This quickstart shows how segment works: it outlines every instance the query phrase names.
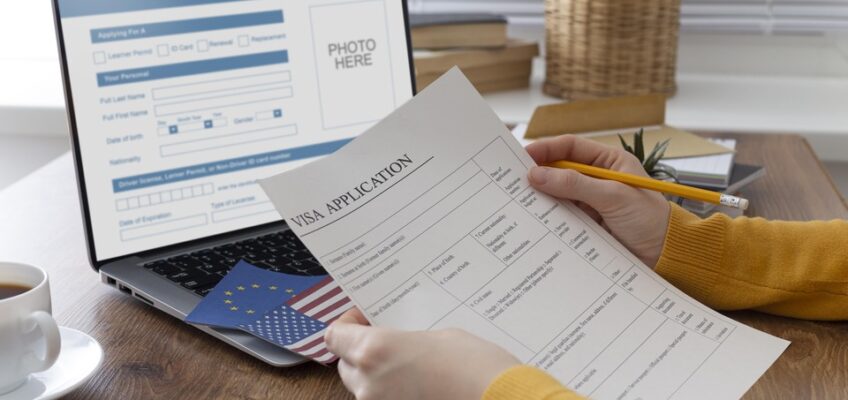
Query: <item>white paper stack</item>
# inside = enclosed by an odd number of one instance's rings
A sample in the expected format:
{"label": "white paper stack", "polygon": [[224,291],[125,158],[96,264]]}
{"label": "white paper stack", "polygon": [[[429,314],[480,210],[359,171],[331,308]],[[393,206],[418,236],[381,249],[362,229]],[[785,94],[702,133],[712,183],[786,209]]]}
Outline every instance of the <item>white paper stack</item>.
{"label": "white paper stack", "polygon": [[[727,189],[733,168],[735,152],[717,155],[671,159],[665,159],[660,162],[676,169],[680,183],[687,185],[722,190]],[[735,139],[709,139],[713,142],[734,150],[736,143]]]}

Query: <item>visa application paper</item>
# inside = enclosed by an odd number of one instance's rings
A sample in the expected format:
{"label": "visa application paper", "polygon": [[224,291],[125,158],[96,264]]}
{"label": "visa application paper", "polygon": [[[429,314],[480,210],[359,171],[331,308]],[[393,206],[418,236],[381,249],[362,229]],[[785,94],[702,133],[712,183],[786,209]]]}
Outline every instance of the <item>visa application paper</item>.
{"label": "visa application paper", "polygon": [[788,342],[742,325],[709,309],[667,283],[570,202],[560,202],[530,187],[525,175],[534,162],[460,72],[456,68],[357,139],[330,156],[260,182],[279,212],[373,324],[408,330],[461,328],[501,345],[525,363],[544,369],[566,386],[582,394],[601,399],[739,398],[786,348]]}

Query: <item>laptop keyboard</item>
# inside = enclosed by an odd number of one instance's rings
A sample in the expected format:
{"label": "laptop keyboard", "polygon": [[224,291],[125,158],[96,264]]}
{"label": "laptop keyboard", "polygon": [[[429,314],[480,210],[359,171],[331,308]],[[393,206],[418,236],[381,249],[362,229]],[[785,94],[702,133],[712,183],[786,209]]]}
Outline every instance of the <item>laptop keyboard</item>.
{"label": "laptop keyboard", "polygon": [[241,259],[263,269],[290,274],[311,276],[328,274],[302,243],[291,231],[285,231],[194,252],[144,264],[144,267],[202,296],[208,294],[217,284],[235,265]]}

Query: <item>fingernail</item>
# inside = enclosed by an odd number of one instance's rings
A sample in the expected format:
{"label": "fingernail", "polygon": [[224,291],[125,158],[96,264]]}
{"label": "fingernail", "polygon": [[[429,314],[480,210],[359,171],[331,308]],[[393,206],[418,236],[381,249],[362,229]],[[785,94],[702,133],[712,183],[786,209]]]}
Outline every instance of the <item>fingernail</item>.
{"label": "fingernail", "polygon": [[546,183],[547,179],[548,172],[547,168],[539,167],[538,166],[532,168],[529,175],[530,180],[537,185],[541,185]]}

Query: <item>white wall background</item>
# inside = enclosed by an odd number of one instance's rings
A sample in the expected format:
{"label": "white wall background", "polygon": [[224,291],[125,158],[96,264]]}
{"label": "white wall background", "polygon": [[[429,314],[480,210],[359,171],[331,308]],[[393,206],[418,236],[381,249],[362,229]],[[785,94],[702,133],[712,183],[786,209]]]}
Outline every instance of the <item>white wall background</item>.
{"label": "white wall background", "polygon": [[51,8],[49,0],[28,0],[22,1],[0,0],[0,134],[22,134],[53,135],[65,134],[66,130],[61,80],[57,54]]}

